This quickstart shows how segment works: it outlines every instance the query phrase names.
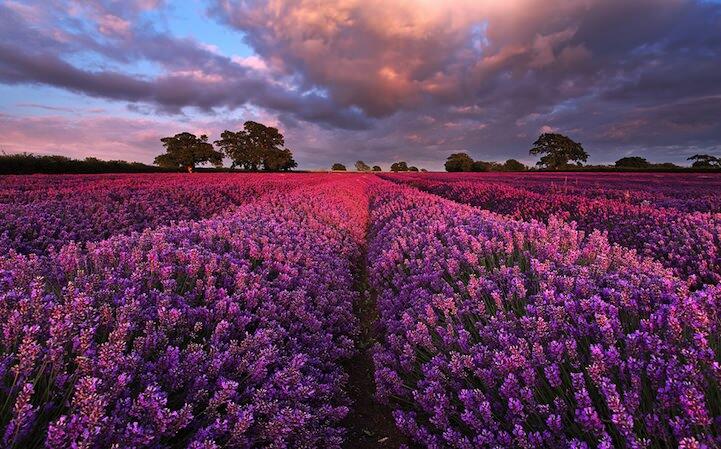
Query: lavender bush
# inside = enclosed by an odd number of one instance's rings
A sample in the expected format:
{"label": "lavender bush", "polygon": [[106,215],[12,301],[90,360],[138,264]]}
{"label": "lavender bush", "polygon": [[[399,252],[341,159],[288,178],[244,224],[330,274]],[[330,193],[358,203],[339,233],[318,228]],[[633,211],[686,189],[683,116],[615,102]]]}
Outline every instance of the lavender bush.
{"label": "lavender bush", "polygon": [[[581,196],[561,194],[541,194],[517,188],[504,183],[480,182],[437,182],[429,178],[409,181],[414,187],[460,202],[507,215],[517,219],[547,221],[552,216],[576,223],[579,229],[587,233],[597,230],[604,231],[610,241],[635,250],[643,256],[652,257],[674,270],[676,275],[688,281],[689,285],[718,284],[721,280],[721,214],[696,212],[690,213],[648,205],[637,205],[621,201],[605,199],[592,199]],[[396,181],[403,178],[394,177]]]}
{"label": "lavender bush", "polygon": [[265,175],[199,174],[193,176],[160,174],[143,175],[6,177],[0,180],[0,252],[14,250],[23,253],[46,254],[48,249],[57,250],[70,241],[80,242],[101,240],[115,235],[132,233],[182,220],[199,220],[230,211],[269,192],[291,189],[300,184],[318,183],[323,179],[320,175],[311,175],[302,179],[297,175],[269,176]]}
{"label": "lavender bush", "polygon": [[[352,305],[361,297],[378,299],[377,343],[372,348],[378,401],[392,408],[397,428],[416,445],[431,448],[662,448],[709,449],[721,447],[721,310],[719,214],[699,212],[680,195],[659,185],[644,187],[633,178],[605,176],[611,186],[605,189],[580,176],[574,190],[542,183],[536,177],[436,175],[391,176],[396,183],[409,183],[433,194],[366,175],[146,175],[5,177],[0,183],[0,448],[340,448],[345,442],[350,408],[348,376],[342,367],[358,353],[359,324]],[[713,192],[705,195],[694,177],[680,189],[713,208]],[[362,257],[367,252],[368,292],[359,291],[365,281]],[[643,200],[622,195],[632,186]],[[653,201],[676,201],[666,209]]]}
{"label": "lavender bush", "polygon": [[721,212],[721,176],[716,173],[622,173],[574,172],[526,172],[520,173],[498,172],[479,173],[387,174],[382,175],[393,180],[429,180],[448,182],[498,183],[542,194],[559,194],[579,196],[586,198],[609,199],[639,205],[652,205],[657,207],[672,208],[684,212]]}
{"label": "lavender bush", "polygon": [[386,339],[375,348],[376,378],[381,398],[394,403],[397,426],[428,448],[520,447],[612,448],[718,447],[721,443],[721,402],[719,395],[721,348],[719,344],[721,290],[713,286],[690,294],[684,283],[654,261],[637,259],[632,252],[611,244],[597,231],[585,239],[575,228],[552,218],[548,224],[518,222],[402,187],[377,189],[372,198],[369,261],[372,284],[377,291]]}
{"label": "lavender bush", "polygon": [[338,363],[352,354],[356,323],[351,307],[357,293],[352,290],[351,268],[358,254],[367,208],[362,185],[337,181],[322,186],[301,188],[297,194],[271,194],[263,201],[241,207],[232,214],[199,222],[184,222],[130,236],[81,245],[66,244],[53,260],[59,273],[45,277],[39,257],[11,254],[0,259],[0,400],[1,408],[0,435],[3,447],[137,447],[180,447],[203,448],[238,447],[339,447],[344,435],[338,423],[347,413],[348,402],[343,391],[345,375]]}

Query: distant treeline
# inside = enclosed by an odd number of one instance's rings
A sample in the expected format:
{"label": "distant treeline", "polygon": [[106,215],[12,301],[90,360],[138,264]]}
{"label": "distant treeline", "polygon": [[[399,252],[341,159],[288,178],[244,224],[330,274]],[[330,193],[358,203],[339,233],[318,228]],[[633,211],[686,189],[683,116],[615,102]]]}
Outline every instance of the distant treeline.
{"label": "distant treeline", "polygon": [[646,172],[673,173],[677,172],[700,173],[707,173],[711,172],[716,173],[721,172],[721,168],[709,167],[702,168],[681,166],[670,163],[660,163],[658,164],[652,164],[648,166],[640,167],[629,167],[613,165],[593,165],[571,166],[554,169],[542,169],[532,168],[528,171],[546,171],[569,172]]}
{"label": "distant treeline", "polygon": [[[29,153],[8,154],[0,153],[0,175],[19,174],[90,174],[113,173],[174,173],[185,172],[185,168],[164,167],[120,160],[114,160],[108,161],[90,157],[83,159],[75,159],[59,155],[40,155]],[[193,171],[200,172],[222,173],[229,172],[244,172],[248,171],[226,167],[198,167]],[[295,172],[305,172],[302,170],[295,170]]]}
{"label": "distant treeline", "polygon": [[695,172],[721,171],[721,157],[705,154],[696,154],[686,159],[693,162],[691,167],[683,167],[669,162],[653,163],[640,156],[629,156],[621,158],[612,165],[584,165],[589,156],[581,144],[564,135],[556,133],[544,133],[534,142],[529,154],[541,156],[535,167],[528,167],[514,159],[510,159],[503,163],[495,162],[477,161],[465,152],[454,153],[449,156],[445,163],[445,169],[449,172],[521,171],[533,170],[546,171],[576,171],[599,172]]}
{"label": "distant treeline", "polygon": [[82,174],[91,173],[132,173],[155,172],[175,172],[175,170],[148,165],[142,163],[117,160],[106,161],[91,157],[83,159],[75,159],[59,155],[38,155],[30,153],[8,154],[2,153],[0,157],[0,174],[27,174],[42,173],[49,174],[72,173]]}

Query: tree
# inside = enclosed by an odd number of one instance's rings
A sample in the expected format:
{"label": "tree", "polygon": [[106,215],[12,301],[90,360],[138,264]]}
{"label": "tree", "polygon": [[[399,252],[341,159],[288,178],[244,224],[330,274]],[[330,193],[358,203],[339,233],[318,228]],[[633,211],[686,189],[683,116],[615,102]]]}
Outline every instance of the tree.
{"label": "tree", "polygon": [[177,170],[177,166],[165,169],[136,162],[129,162],[117,160],[103,160],[93,157],[87,157],[83,159],[73,159],[65,156],[53,155],[37,155],[30,153],[20,153],[8,154],[0,150],[0,175],[7,174],[57,173],[120,173],[143,172],[165,172],[173,170]]}
{"label": "tree", "polygon": [[223,154],[215,150],[212,144],[208,142],[208,138],[205,134],[198,137],[193,134],[187,132],[183,132],[171,137],[167,137],[160,139],[167,152],[160,155],[155,158],[154,163],[162,167],[185,168],[190,174],[198,164],[209,162],[216,166],[222,166]]}
{"label": "tree", "polygon": [[615,162],[615,167],[630,168],[647,168],[652,165],[644,158],[636,156],[632,156],[630,157],[625,157],[620,159]]}
{"label": "tree", "polygon": [[721,160],[717,157],[709,155],[703,154],[697,154],[686,159],[694,161],[692,165],[693,168],[702,168],[706,169],[713,168],[721,168]]}
{"label": "tree", "polygon": [[335,171],[346,171],[346,166],[340,163],[334,163],[332,167],[332,170]]}
{"label": "tree", "polygon": [[408,171],[408,166],[406,162],[402,161],[394,163],[391,166],[391,171],[395,172],[399,172],[404,171],[402,172]]}
{"label": "tree", "polygon": [[491,171],[492,163],[479,160],[477,161],[473,161],[471,165],[471,170],[468,171],[477,172],[486,172]]}
{"label": "tree", "polygon": [[557,169],[565,167],[572,161],[576,162],[579,166],[588,159],[588,155],[585,151],[580,143],[574,141],[568,137],[557,133],[543,133],[534,143],[530,150],[530,154],[535,155],[543,154],[537,165],[546,167],[550,169]]}
{"label": "tree", "polygon": [[268,126],[252,121],[248,121],[244,123],[243,129],[236,132],[225,130],[221,135],[221,139],[214,142],[232,161],[232,168],[239,167],[243,169],[256,171],[261,167],[267,171],[287,170],[296,167],[297,163],[293,159],[291,150],[284,148],[284,137],[277,128]]}
{"label": "tree", "polygon": [[364,162],[360,160],[358,160],[357,162],[356,160],[355,166],[356,170],[362,172],[366,172],[371,170],[371,167],[369,166]]}
{"label": "tree", "polygon": [[226,130],[221,133],[221,139],[214,142],[215,145],[219,147],[222,152],[231,159],[231,168],[238,167],[245,170],[258,170],[263,161],[263,154],[251,144],[248,134],[244,129],[236,132]]}
{"label": "tree", "polygon": [[408,171],[415,172],[419,172],[419,169],[418,168],[414,166],[410,166],[409,168],[408,166]]}
{"label": "tree", "polygon": [[382,171],[381,167],[377,165],[375,165],[372,167],[372,171],[377,172],[378,172]]}
{"label": "tree", "polygon": [[473,170],[473,159],[466,153],[460,152],[462,153],[454,153],[450,155],[445,163],[445,168],[447,172],[468,172]]}
{"label": "tree", "polygon": [[522,163],[517,160],[513,159],[508,159],[503,165],[503,170],[507,171],[511,171],[515,172],[520,171],[526,171],[528,168]]}
{"label": "tree", "polygon": [[263,169],[267,171],[286,171],[291,169],[297,167],[297,163],[293,158],[292,153],[288,148],[278,150],[274,150],[267,153],[263,161]]}

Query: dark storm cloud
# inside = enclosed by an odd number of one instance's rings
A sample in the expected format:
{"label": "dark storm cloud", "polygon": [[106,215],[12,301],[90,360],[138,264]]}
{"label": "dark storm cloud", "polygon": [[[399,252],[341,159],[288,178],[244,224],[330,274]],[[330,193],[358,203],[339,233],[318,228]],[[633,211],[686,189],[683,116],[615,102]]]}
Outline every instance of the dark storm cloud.
{"label": "dark storm cloud", "polygon": [[[281,0],[267,3],[259,1],[217,1],[211,12],[229,25],[247,32],[248,42],[266,59],[277,63],[276,69],[300,77],[307,86],[322,86],[340,106],[356,106],[370,116],[390,117],[399,129],[378,125],[376,130],[394,135],[397,146],[407,146],[409,158],[433,147],[443,154],[463,147],[489,157],[522,156],[541,128],[563,130],[604,150],[595,160],[604,161],[618,153],[617,144],[654,148],[660,145],[720,141],[721,129],[708,124],[707,113],[714,112],[721,89],[721,9],[718,3],[680,0],[593,0],[584,2],[519,0],[502,2],[344,1]],[[419,116],[431,117],[423,129],[415,129]],[[459,111],[466,111],[463,121],[458,120]],[[400,136],[411,135],[410,144]]]}

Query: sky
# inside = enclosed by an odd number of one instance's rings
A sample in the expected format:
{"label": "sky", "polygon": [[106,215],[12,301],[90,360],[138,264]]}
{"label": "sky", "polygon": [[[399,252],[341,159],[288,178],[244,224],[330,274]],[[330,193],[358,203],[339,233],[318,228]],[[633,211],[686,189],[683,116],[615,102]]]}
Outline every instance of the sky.
{"label": "sky", "polygon": [[185,131],[207,135],[214,141],[224,129],[239,130],[247,119],[279,127],[302,169],[326,168],[336,161],[350,165],[359,159],[386,167],[399,160],[432,170],[440,169],[449,153],[464,151],[476,159],[502,161],[512,157],[533,165],[537,159],[527,152],[541,132],[560,132],[582,143],[590,156],[588,163],[608,163],[632,154],[656,162],[687,164],[686,158],[699,152],[721,156],[721,2],[696,0],[219,0],[27,0],[0,0],[0,150],[149,162],[163,150],[159,138]]}

